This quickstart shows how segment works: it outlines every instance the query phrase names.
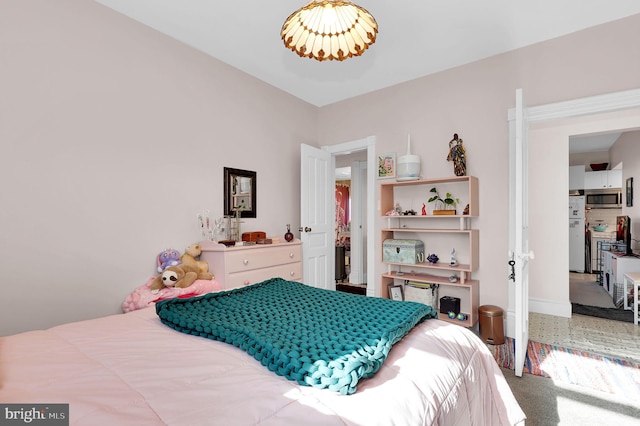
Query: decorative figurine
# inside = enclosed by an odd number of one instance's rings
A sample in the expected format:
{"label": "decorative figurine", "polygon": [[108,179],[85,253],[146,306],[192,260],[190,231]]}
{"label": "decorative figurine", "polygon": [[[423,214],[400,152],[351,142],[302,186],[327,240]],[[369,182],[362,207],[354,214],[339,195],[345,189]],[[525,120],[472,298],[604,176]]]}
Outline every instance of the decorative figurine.
{"label": "decorative figurine", "polygon": [[423,203],[422,207],[422,211],[421,212],[423,216],[426,216],[427,215],[426,210],[426,204]]}
{"label": "decorative figurine", "polygon": [[453,135],[453,139],[449,143],[449,152],[447,157],[447,161],[453,161],[454,165],[454,172],[456,176],[466,176],[466,155],[465,150],[463,146],[463,140],[459,138],[457,133]]}
{"label": "decorative figurine", "polygon": [[439,261],[439,257],[435,254],[430,254],[427,258],[428,261],[433,264],[437,263]]}
{"label": "decorative figurine", "polygon": [[458,262],[456,256],[456,252],[454,247],[451,252],[451,257],[450,266],[457,266]]}
{"label": "decorative figurine", "polygon": [[287,227],[287,231],[284,236],[285,240],[288,242],[292,241],[294,238],[294,236],[292,232],[291,234],[290,224],[287,224],[286,227]]}

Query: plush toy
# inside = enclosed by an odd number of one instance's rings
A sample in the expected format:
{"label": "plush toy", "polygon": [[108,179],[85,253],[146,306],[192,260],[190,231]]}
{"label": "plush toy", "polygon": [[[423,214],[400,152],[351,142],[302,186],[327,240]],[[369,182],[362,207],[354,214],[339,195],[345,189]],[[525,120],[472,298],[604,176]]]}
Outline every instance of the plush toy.
{"label": "plush toy", "polygon": [[166,249],[159,253],[157,257],[157,271],[161,274],[164,270],[164,269],[170,266],[178,266],[181,262],[180,258],[180,254],[177,250],[169,248],[171,249]]}
{"label": "plush toy", "polygon": [[157,301],[162,300],[176,298],[185,298],[222,290],[222,285],[214,279],[208,280],[196,280],[191,286],[184,288],[166,287],[155,293],[150,288],[156,277],[154,276],[148,279],[146,283],[138,287],[126,297],[122,304],[122,311],[125,313],[149,307],[154,306]]}
{"label": "plush toy", "polygon": [[211,280],[214,276],[208,272],[200,272],[197,266],[193,265],[178,265],[176,266],[169,266],[158,276],[154,280],[151,286],[152,293],[156,293],[164,287],[187,288],[198,279],[205,280]]}
{"label": "plush toy", "polygon": [[182,255],[181,260],[182,264],[188,264],[197,266],[200,272],[208,272],[209,268],[208,263],[197,259],[201,254],[202,250],[200,244],[192,244],[185,249],[185,253]]}

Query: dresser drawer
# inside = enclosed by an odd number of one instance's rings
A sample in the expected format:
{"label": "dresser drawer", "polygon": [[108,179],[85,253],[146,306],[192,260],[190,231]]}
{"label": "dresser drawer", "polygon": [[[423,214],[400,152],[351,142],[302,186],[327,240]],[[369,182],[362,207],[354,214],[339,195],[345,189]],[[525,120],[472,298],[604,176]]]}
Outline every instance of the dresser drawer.
{"label": "dresser drawer", "polygon": [[275,247],[268,247],[257,249],[239,250],[235,252],[228,252],[226,262],[227,273],[233,273],[269,267],[276,265],[280,265],[302,261],[301,254],[301,249],[300,245],[291,246]]}
{"label": "dresser drawer", "polygon": [[228,275],[228,279],[223,284],[225,290],[231,289],[257,283],[268,279],[280,277],[286,280],[297,281],[302,280],[302,263],[299,262],[287,264],[251,270],[251,271],[232,273]]}

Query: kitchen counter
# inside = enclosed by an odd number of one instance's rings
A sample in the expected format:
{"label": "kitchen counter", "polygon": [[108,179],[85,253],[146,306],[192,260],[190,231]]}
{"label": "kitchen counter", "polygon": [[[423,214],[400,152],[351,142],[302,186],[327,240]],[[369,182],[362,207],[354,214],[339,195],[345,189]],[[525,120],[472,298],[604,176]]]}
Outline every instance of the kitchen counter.
{"label": "kitchen counter", "polygon": [[604,266],[601,277],[603,286],[613,298],[614,305],[619,301],[615,300],[622,294],[623,278],[625,273],[632,272],[640,272],[640,256],[636,255],[628,255],[622,252],[605,251],[603,254],[603,264]]}

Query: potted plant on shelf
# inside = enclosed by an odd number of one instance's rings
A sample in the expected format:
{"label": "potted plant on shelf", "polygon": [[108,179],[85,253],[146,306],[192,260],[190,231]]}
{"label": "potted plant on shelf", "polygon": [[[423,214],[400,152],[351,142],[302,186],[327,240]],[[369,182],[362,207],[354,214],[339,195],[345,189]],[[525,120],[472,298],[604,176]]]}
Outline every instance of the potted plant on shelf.
{"label": "potted plant on shelf", "polygon": [[435,194],[429,198],[428,202],[436,202],[435,208],[432,213],[435,215],[456,215],[456,211],[455,209],[457,204],[460,200],[454,197],[451,193],[447,192],[444,199],[441,197],[437,188],[433,187],[430,192]]}

